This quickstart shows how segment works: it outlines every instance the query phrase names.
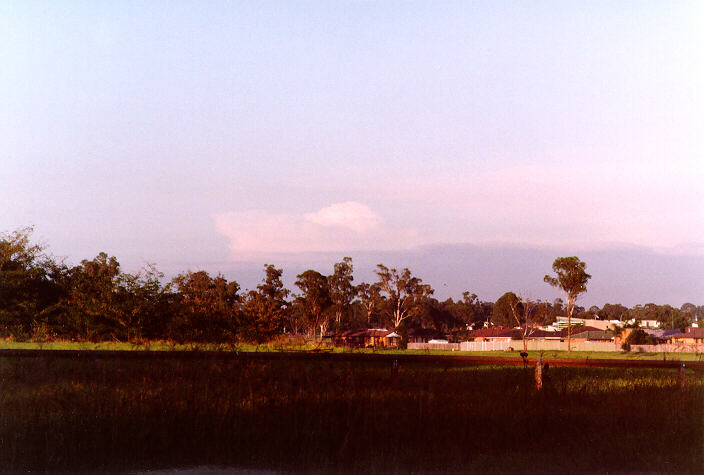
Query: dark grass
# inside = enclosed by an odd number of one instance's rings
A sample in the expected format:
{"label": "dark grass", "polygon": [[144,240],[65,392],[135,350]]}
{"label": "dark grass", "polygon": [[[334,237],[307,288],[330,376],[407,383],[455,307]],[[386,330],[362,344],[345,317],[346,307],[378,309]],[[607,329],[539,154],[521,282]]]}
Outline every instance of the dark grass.
{"label": "dark grass", "polygon": [[701,472],[704,467],[704,385],[700,374],[688,370],[688,386],[683,390],[677,386],[677,370],[578,368],[551,368],[544,392],[535,391],[532,370],[518,367],[448,367],[420,362],[402,365],[397,378],[392,378],[390,365],[385,361],[275,360],[219,359],[205,356],[201,358],[122,359],[0,358],[0,468],[7,470],[144,470],[205,465],[293,471],[556,471],[636,471]]}

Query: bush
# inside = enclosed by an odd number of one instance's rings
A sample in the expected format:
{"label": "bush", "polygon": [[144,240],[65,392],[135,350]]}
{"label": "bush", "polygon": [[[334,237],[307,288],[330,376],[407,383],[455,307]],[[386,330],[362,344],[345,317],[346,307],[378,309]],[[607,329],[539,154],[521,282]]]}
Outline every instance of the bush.
{"label": "bush", "polygon": [[625,352],[630,352],[631,350],[631,344],[627,342],[624,342],[621,346],[622,350]]}
{"label": "bush", "polygon": [[636,328],[631,331],[628,335],[625,342],[631,345],[641,345],[654,344],[655,340],[641,328]]}

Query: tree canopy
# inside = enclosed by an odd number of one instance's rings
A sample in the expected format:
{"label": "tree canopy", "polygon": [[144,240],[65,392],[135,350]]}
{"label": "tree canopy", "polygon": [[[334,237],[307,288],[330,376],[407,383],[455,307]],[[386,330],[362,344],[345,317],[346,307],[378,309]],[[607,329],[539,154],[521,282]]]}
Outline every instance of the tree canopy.
{"label": "tree canopy", "polygon": [[205,271],[186,271],[167,282],[155,265],[147,265],[133,273],[125,273],[116,257],[103,252],[72,267],[51,257],[42,246],[31,242],[31,227],[0,235],[0,338],[40,341],[55,339],[86,341],[124,341],[165,340],[179,342],[233,343],[238,341],[265,342],[286,335],[308,335],[317,339],[329,331],[340,332],[351,329],[378,327],[398,330],[403,335],[407,329],[425,328],[460,337],[468,330],[488,324],[530,327],[523,323],[546,324],[563,314],[622,321],[657,320],[663,328],[683,329],[702,315],[704,307],[688,302],[679,307],[649,303],[632,307],[609,303],[584,309],[575,305],[576,298],[585,290],[589,277],[585,264],[575,257],[556,259],[553,268],[555,276],[546,276],[546,281],[563,291],[565,297],[551,302],[524,299],[512,292],[506,292],[495,302],[482,300],[468,290],[459,299],[436,300],[432,287],[405,268],[400,271],[380,264],[376,267],[376,281],[355,284],[352,258],[344,257],[325,274],[311,268],[298,275],[295,283],[299,293],[292,295],[283,282],[283,270],[271,264],[264,265],[262,279],[255,289],[242,292],[239,283],[220,274],[212,276]]}

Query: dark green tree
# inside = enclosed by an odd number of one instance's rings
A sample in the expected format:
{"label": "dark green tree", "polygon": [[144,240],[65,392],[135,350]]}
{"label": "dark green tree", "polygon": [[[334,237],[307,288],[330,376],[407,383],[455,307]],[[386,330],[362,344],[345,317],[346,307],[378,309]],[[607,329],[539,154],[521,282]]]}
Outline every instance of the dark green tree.
{"label": "dark green tree", "polygon": [[313,270],[308,270],[298,275],[295,284],[301,291],[301,293],[296,299],[302,306],[310,321],[312,332],[313,340],[316,341],[316,331],[320,329],[321,342],[327,328],[329,321],[328,310],[332,308],[333,304],[331,297],[327,278],[318,272]]}
{"label": "dark green tree", "polygon": [[517,307],[516,311],[522,314],[523,306],[519,297],[514,292],[505,292],[494,304],[491,318],[491,322],[495,325],[510,327],[516,326],[517,324],[514,318],[514,311],[513,306]]}
{"label": "dark green tree", "polygon": [[327,277],[330,297],[332,301],[333,310],[335,317],[335,322],[338,328],[342,327],[343,318],[349,319],[349,315],[351,310],[351,304],[357,293],[357,288],[353,284],[353,266],[351,257],[344,257],[342,261],[335,264],[333,274]]}
{"label": "dark green tree", "polygon": [[18,340],[30,338],[46,320],[61,297],[62,289],[57,280],[61,278],[61,267],[45,254],[43,246],[31,243],[32,228],[25,228],[13,232],[0,234],[0,334],[13,337]]}
{"label": "dark green tree", "polygon": [[232,343],[237,337],[240,308],[239,284],[234,281],[229,282],[221,275],[213,277],[204,271],[182,273],[173,279],[172,284],[176,291],[176,317],[172,322],[170,332],[172,336],[179,341],[209,343]]}
{"label": "dark green tree", "polygon": [[119,263],[114,256],[108,256],[105,252],[101,252],[92,260],[83,260],[80,265],[74,267],[69,270],[68,296],[61,304],[65,317],[65,324],[72,337],[82,340],[95,341],[126,340],[129,326],[125,313],[124,300],[125,296],[120,287],[121,272]]}
{"label": "dark green tree", "polygon": [[287,310],[289,306],[288,298],[290,291],[284,287],[281,279],[283,271],[267,263],[264,267],[265,276],[261,284],[257,286],[257,290],[250,290],[244,300],[242,334],[245,339],[259,343],[267,341],[282,333],[287,319]]}

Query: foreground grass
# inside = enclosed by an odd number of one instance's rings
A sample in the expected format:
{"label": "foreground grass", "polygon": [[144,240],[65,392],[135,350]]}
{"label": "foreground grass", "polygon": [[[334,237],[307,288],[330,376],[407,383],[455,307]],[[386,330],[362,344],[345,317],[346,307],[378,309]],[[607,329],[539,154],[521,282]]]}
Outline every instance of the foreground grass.
{"label": "foreground grass", "polygon": [[[49,342],[20,342],[0,340],[0,349],[65,350],[97,351],[223,351],[267,352],[272,351],[318,351],[370,353],[449,355],[482,356],[503,356],[518,357],[522,350],[508,351],[478,351],[472,352],[429,350],[369,349],[353,349],[337,347],[333,348],[323,348],[313,345],[284,345],[275,343],[258,345],[245,343],[239,343],[231,345],[221,344],[178,344],[171,342],[158,341],[141,344],[122,342],[65,342],[61,341]],[[613,352],[559,351],[528,351],[529,357],[589,359],[661,360],[688,361],[704,361],[704,354],[694,353],[631,352]]]}
{"label": "foreground grass", "polygon": [[683,390],[677,386],[677,371],[585,368],[550,368],[544,392],[534,390],[532,370],[512,367],[449,368],[421,363],[404,365],[395,378],[387,365],[379,362],[289,361],[252,361],[244,357],[225,360],[206,357],[194,359],[167,358],[156,361],[128,359],[0,358],[0,467],[6,470],[139,470],[204,465],[295,471],[342,471],[454,470],[565,471],[588,470],[700,472],[704,467],[704,383],[700,375],[688,370],[688,386]]}

